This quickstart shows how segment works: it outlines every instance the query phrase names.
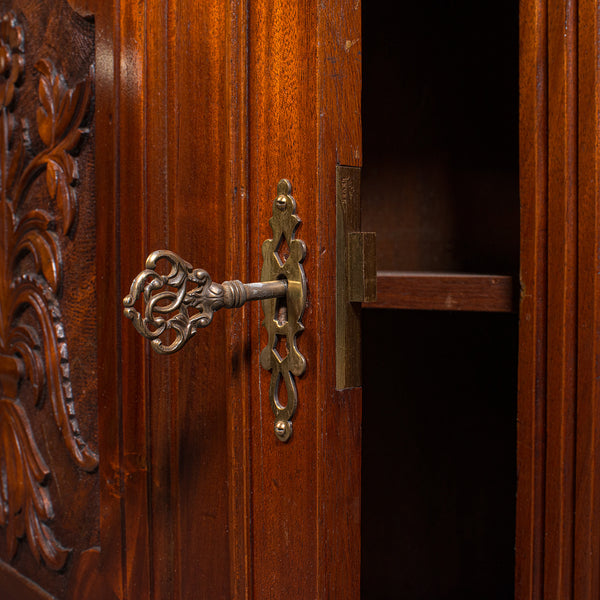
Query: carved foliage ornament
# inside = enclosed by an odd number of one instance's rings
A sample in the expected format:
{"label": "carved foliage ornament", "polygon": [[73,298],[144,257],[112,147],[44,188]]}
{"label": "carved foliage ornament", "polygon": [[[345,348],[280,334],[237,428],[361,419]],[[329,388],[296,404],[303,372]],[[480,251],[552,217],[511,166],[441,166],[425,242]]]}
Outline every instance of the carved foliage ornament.
{"label": "carved foliage ornament", "polygon": [[[77,421],[70,380],[68,350],[58,297],[62,280],[61,241],[71,230],[77,214],[75,185],[78,177],[76,160],[72,155],[86,130],[82,126],[90,103],[91,77],[70,89],[50,60],[40,60],[35,66],[39,76],[37,130],[44,148],[29,160],[27,127],[25,123],[18,124],[13,112],[18,87],[24,74],[24,38],[22,28],[12,12],[0,20],[0,227],[2,232],[0,262],[0,524],[5,528],[9,552],[14,556],[20,538],[25,537],[34,556],[56,571],[64,566],[69,551],[59,543],[48,524],[54,517],[47,481],[51,473],[36,442],[25,405],[18,394],[23,379],[29,380],[36,408],[41,409],[45,401],[50,404],[55,423],[74,462],[89,472],[97,468],[98,458],[82,438]],[[24,207],[33,183],[44,174],[48,196],[53,199],[57,214],[38,208],[29,209]]]}

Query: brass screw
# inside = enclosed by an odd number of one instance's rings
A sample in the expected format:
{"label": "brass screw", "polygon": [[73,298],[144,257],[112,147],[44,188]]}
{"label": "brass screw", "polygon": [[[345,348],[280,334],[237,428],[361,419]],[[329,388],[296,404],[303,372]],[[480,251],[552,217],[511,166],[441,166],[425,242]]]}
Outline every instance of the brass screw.
{"label": "brass screw", "polygon": [[281,436],[285,434],[286,428],[286,423],[280,420],[276,422],[275,426],[275,430],[277,434]]}

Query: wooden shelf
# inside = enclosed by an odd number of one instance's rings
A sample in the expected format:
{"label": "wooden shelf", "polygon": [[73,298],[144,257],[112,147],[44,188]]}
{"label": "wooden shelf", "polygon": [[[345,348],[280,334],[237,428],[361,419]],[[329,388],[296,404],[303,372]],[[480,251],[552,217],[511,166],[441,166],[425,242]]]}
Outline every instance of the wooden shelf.
{"label": "wooden shelf", "polygon": [[377,272],[377,301],[362,304],[362,308],[378,308],[424,310],[465,311],[504,312],[517,312],[517,303],[513,282],[513,277],[501,275],[481,275],[477,274],[381,271]]}

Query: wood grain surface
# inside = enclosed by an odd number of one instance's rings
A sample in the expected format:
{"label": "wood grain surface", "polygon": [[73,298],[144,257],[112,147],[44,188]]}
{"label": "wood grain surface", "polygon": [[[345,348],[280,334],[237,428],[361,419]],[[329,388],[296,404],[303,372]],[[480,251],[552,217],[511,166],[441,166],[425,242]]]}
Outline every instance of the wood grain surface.
{"label": "wood grain surface", "polygon": [[[338,398],[334,391],[333,313],[318,299],[328,297],[334,285],[334,207],[325,200],[335,192],[336,157],[354,165],[360,158],[359,100],[360,44],[346,49],[346,39],[359,39],[360,6],[341,2],[335,11],[315,3],[199,3],[182,1],[145,3],[141,7],[115,2],[99,7],[95,18],[98,34],[98,177],[102,182],[98,235],[107,252],[97,260],[100,280],[102,347],[108,361],[101,366],[101,450],[107,458],[101,469],[103,486],[102,547],[108,549],[102,565],[113,594],[121,598],[185,598],[199,592],[209,598],[290,597],[358,596],[360,455],[360,395],[355,391]],[[216,282],[227,279],[258,280],[260,272],[260,244],[270,233],[268,222],[280,177],[291,179],[303,224],[299,236],[310,248],[307,266],[311,299],[299,345],[312,366],[298,383],[299,409],[293,441],[286,446],[276,441],[268,398],[268,374],[257,365],[263,338],[259,305],[218,317],[182,353],[166,359],[153,356],[128,323],[122,323],[118,304],[150,249],[167,247],[209,271]],[[108,272],[117,264],[117,286]],[[353,99],[342,111],[338,99]],[[340,501],[348,510],[338,512]]]}
{"label": "wood grain surface", "polygon": [[[99,480],[98,476],[95,257],[95,200],[93,94],[94,27],[72,10],[66,2],[36,2],[26,0],[1,3],[2,70],[0,78],[2,125],[1,161],[0,340],[2,395],[1,437],[2,470],[0,558],[3,562],[2,586],[13,598],[25,597],[40,586],[50,594],[63,598],[79,574],[88,575],[80,568],[85,551],[99,543]],[[6,563],[21,574],[10,581],[13,573]]]}
{"label": "wood grain surface", "polygon": [[544,538],[545,436],[547,335],[547,171],[548,167],[547,124],[548,113],[547,100],[548,79],[547,68],[547,25],[545,0],[520,3],[520,145],[521,241],[520,245],[521,263],[520,271],[521,287],[519,341],[519,389],[517,459],[518,473],[516,524],[515,598],[538,600],[543,598],[544,563],[543,554]]}
{"label": "wood grain surface", "polygon": [[[5,109],[17,118],[9,127],[30,123],[24,146],[27,165],[48,146],[36,116],[44,75],[59,100],[86,79],[95,61],[93,117],[82,120],[86,131],[70,163],[29,185],[26,209],[61,215],[40,237],[54,240],[60,260],[22,261],[18,274],[45,278],[56,297],[69,346],[72,399],[64,405],[77,413],[81,439],[100,455],[99,470],[74,459],[64,438],[70,429],[56,427],[51,393],[38,405],[26,361],[35,362],[40,343],[16,353],[2,345],[0,361],[3,406],[13,405],[32,422],[24,437],[47,463],[32,480],[52,502],[40,521],[69,554],[35,555],[36,537],[24,531],[0,536],[0,590],[17,598],[154,599],[360,598],[361,389],[335,392],[335,166],[361,164],[361,4],[353,0],[253,0],[34,1],[5,0],[2,14],[12,9],[25,28],[25,68]],[[600,593],[599,393],[599,271],[599,9],[593,0],[520,0],[520,302],[515,591],[516,600],[595,600]],[[513,310],[511,282],[516,270],[516,209],[504,209],[517,170],[508,162],[492,172],[473,164],[450,178],[447,142],[462,127],[458,153],[470,151],[479,130],[461,118],[475,111],[501,132],[503,103],[473,105],[470,112],[449,96],[440,115],[443,128],[430,121],[417,141],[423,160],[401,171],[414,176],[398,187],[396,177],[369,175],[372,202],[363,221],[382,227],[384,268],[443,270],[443,274],[381,274],[379,307],[442,308],[503,311]],[[220,315],[177,356],[156,357],[122,315],[121,300],[151,249],[169,248],[210,273],[215,280],[257,281],[278,179],[289,178],[303,224],[297,236],[307,243],[308,306],[298,344],[309,365],[297,383],[299,403],[289,444],[276,441],[268,398],[269,374],[259,367],[259,352],[266,343],[260,305]],[[429,89],[449,81],[442,57],[427,72]],[[430,179],[438,195],[425,215],[419,189]],[[477,199],[488,189],[495,231],[478,217],[485,208]],[[19,144],[7,138],[0,159],[12,161]],[[4,269],[0,286],[3,315],[11,289]],[[487,32],[475,15],[471,51]],[[399,99],[407,116],[416,98],[407,93]],[[1,263],[9,254],[6,218],[4,222]],[[64,361],[50,351],[49,364],[64,373]],[[453,203],[467,189],[474,193],[458,209]],[[2,420],[3,449],[14,439]],[[401,81],[413,83],[423,74],[416,68]],[[24,310],[16,316],[31,328],[35,321]],[[424,47],[420,66],[436,58]],[[442,9],[427,18],[445,23]]]}
{"label": "wood grain surface", "polygon": [[546,460],[544,582],[545,597],[559,597],[568,600],[573,597],[574,487],[576,385],[577,273],[577,77],[576,60],[577,18],[575,2],[566,1],[559,3],[548,3],[548,79],[550,87],[548,97],[548,247],[547,377],[546,404]]}
{"label": "wood grain surface", "polygon": [[600,51],[599,27],[600,23],[600,10],[596,2],[580,1],[576,43],[579,49],[576,67],[578,75],[578,107],[577,170],[578,194],[577,239],[578,273],[577,306],[578,313],[577,370],[576,443],[574,561],[574,584],[573,597],[577,600],[591,600],[600,596],[600,488],[600,446],[598,442],[600,434],[600,391],[599,387],[600,365],[600,291],[598,250],[600,242],[600,210],[599,201],[600,175],[599,165],[600,147],[600,128],[598,118],[600,106],[600,82],[596,65]]}
{"label": "wood grain surface", "polygon": [[595,66],[599,53],[597,33],[598,9],[593,2],[574,3],[567,0],[521,3],[521,287],[519,438],[519,480],[517,500],[517,545],[516,598],[568,598],[586,600],[597,597],[600,588],[598,515],[600,507],[596,483],[598,475],[597,380],[598,364],[597,338],[598,218],[598,80]]}
{"label": "wood grain surface", "polygon": [[[122,319],[119,305],[134,275],[142,268],[146,254],[157,248],[169,248],[209,271],[217,281],[236,276],[226,268],[228,241],[243,238],[243,231],[229,231],[223,202],[244,190],[231,179],[228,136],[237,137],[225,98],[230,97],[227,59],[229,20],[237,16],[222,9],[222,4],[181,2],[135,5],[115,3],[102,7],[96,19],[101,29],[99,46],[107,79],[100,163],[107,185],[103,190],[102,234],[115,255],[111,263],[98,262],[106,287],[106,325],[112,332],[109,344],[120,349],[116,364],[104,372],[106,416],[101,446],[111,458],[107,469],[103,541],[112,550],[106,558],[114,567],[106,570],[113,593],[124,598],[188,597],[200,589],[207,597],[230,598],[228,427],[229,396],[225,365],[231,363],[226,350],[229,344],[221,323],[216,322],[179,355],[166,359],[150,355],[143,339]],[[117,286],[107,268],[119,263]]]}
{"label": "wood grain surface", "polygon": [[56,598],[48,593],[29,579],[25,577],[17,570],[0,561],[0,589],[7,600],[56,600]]}
{"label": "wood grain surface", "polygon": [[444,273],[381,271],[377,272],[377,301],[363,303],[363,309],[378,308],[420,310],[473,311],[496,312],[514,312],[516,308],[513,280],[511,276]]}
{"label": "wood grain surface", "polygon": [[[250,248],[256,248],[269,233],[267,224],[274,195],[274,183],[283,176],[291,180],[303,224],[297,235],[307,243],[308,251],[304,265],[309,285],[309,303],[303,320],[306,328],[298,342],[309,363],[305,374],[297,383],[299,403],[294,422],[294,438],[286,445],[279,444],[272,433],[272,413],[264,408],[269,381],[258,369],[257,356],[253,354],[251,424],[253,502],[252,545],[253,571],[252,591],[255,597],[359,597],[360,452],[360,391],[335,392],[335,315],[333,299],[335,295],[335,196],[336,164],[357,165],[361,160],[360,109],[360,3],[343,1],[325,4],[314,1],[284,1],[276,4],[260,1],[249,4],[249,95],[250,197],[258,202],[250,231]],[[258,328],[252,328],[251,348],[266,343]]]}

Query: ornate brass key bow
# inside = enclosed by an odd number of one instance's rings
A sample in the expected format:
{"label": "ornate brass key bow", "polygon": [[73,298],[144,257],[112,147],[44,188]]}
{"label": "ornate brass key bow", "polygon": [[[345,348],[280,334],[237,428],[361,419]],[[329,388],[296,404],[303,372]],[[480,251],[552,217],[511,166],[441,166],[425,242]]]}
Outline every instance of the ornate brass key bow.
{"label": "ornate brass key bow", "polygon": [[[134,326],[139,333],[150,340],[153,348],[158,354],[170,354],[180,350],[199,328],[207,327],[212,321],[214,313],[222,308],[239,308],[248,301],[272,298],[285,297],[287,290],[287,280],[282,280],[245,284],[237,280],[214,283],[208,273],[204,269],[196,268],[176,254],[167,250],[158,250],[151,253],[146,260],[145,270],[138,274],[132,282],[130,294],[124,298],[124,314],[132,320]],[[155,270],[161,259],[171,264],[169,274],[161,274]],[[143,317],[133,306],[141,295],[143,295],[145,306]],[[174,331],[175,339],[166,345],[160,337],[168,330]],[[188,284],[197,286],[188,290]],[[169,318],[165,316],[179,311]]]}

